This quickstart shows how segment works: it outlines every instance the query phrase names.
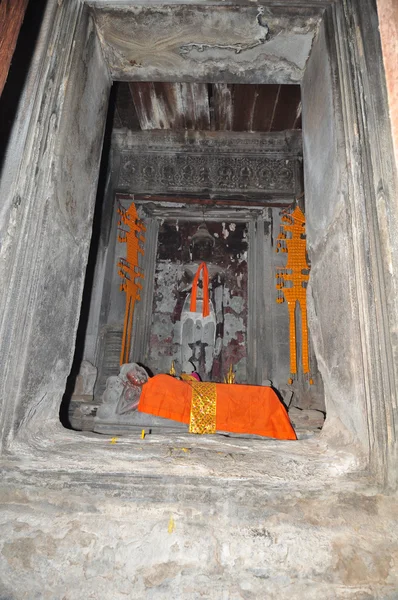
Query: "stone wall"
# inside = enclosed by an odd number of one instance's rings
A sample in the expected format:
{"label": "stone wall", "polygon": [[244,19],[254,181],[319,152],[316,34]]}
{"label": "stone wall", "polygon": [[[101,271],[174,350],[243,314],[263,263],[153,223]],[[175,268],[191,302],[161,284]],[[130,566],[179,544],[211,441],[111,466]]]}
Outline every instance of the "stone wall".
{"label": "stone wall", "polygon": [[362,373],[361,340],[355,284],[355,273],[349,212],[347,175],[344,165],[344,154],[341,150],[342,128],[332,75],[332,67],[327,49],[326,32],[323,24],[313,46],[303,82],[303,140],[308,250],[312,265],[308,296],[309,308],[309,325],[314,343],[320,371],[324,380],[326,408],[329,424],[338,419],[358,439],[366,445],[367,435],[366,408]]}
{"label": "stone wall", "polygon": [[[30,109],[16,120],[5,167],[7,176],[1,180],[3,201],[0,222],[2,239],[0,269],[3,290],[12,290],[12,294],[2,294],[0,333],[2,347],[0,365],[1,378],[2,426],[8,434],[2,438],[4,445],[12,440],[16,432],[24,428],[32,414],[42,411],[45,419],[57,421],[60,403],[70,369],[79,314],[87,259],[110,83],[93,24],[86,10],[78,3],[73,2],[66,8],[53,4],[49,6],[39,45],[34,59],[28,89],[21,103]],[[47,54],[47,43],[53,50]]]}

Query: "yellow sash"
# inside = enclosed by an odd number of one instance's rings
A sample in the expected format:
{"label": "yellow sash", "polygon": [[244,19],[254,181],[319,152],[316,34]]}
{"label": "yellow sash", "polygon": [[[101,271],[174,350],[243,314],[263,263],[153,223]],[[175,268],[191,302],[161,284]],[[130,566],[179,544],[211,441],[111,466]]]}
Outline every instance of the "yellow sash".
{"label": "yellow sash", "polygon": [[189,382],[192,388],[192,396],[189,427],[189,432],[199,434],[212,434],[216,433],[216,407],[217,399],[216,384],[209,382]]}

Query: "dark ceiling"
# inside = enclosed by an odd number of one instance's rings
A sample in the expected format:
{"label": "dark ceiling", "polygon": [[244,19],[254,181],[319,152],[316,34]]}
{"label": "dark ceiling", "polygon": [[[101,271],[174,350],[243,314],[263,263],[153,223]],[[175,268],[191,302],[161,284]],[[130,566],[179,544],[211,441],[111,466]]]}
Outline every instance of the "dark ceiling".
{"label": "dark ceiling", "polygon": [[184,83],[118,82],[116,93],[116,107],[113,126],[117,128],[126,127],[132,131],[159,129],[188,130],[236,131],[257,131],[261,132],[280,131],[292,129],[301,129],[301,97],[299,85],[268,85]]}

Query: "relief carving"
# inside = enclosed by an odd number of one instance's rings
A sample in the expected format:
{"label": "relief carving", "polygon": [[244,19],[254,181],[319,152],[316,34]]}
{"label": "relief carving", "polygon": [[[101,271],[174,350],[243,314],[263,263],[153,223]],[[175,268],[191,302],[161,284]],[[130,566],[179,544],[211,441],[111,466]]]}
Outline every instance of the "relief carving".
{"label": "relief carving", "polygon": [[255,155],[250,156],[246,155],[236,156],[227,155],[183,154],[171,155],[167,153],[146,153],[135,154],[128,152],[121,155],[121,166],[119,182],[119,186],[128,188],[129,193],[138,193],[198,192],[202,191],[244,193],[274,192],[284,194],[294,194],[296,190],[296,167],[297,159],[279,158]]}

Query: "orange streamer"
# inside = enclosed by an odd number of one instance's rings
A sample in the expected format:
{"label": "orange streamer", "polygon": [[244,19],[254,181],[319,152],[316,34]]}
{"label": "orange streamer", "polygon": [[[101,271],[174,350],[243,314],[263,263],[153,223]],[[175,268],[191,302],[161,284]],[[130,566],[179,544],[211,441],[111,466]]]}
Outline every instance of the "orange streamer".
{"label": "orange streamer", "polygon": [[143,244],[145,237],[143,233],[146,229],[143,223],[139,220],[135,205],[131,203],[130,207],[126,210],[119,208],[118,211],[121,216],[119,227],[123,223],[129,230],[122,230],[118,237],[119,242],[124,242],[127,246],[126,259],[120,259],[118,263],[118,274],[122,279],[121,290],[126,292],[126,303],[122,343],[120,358],[120,365],[124,364],[129,362],[133,321],[135,302],[140,299],[140,291],[143,287],[140,278],[145,278],[139,267],[139,254],[144,254]]}
{"label": "orange streamer", "polygon": [[203,307],[202,314],[204,318],[210,314],[209,301],[209,278],[207,266],[205,262],[202,262],[199,266],[194,278],[192,287],[190,309],[191,312],[196,312],[196,307],[197,293],[198,285],[201,273],[202,271],[203,293]]}

